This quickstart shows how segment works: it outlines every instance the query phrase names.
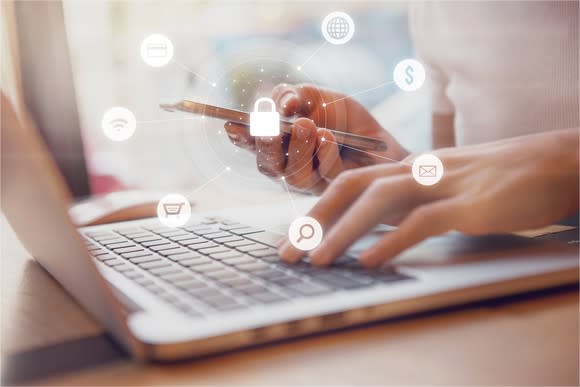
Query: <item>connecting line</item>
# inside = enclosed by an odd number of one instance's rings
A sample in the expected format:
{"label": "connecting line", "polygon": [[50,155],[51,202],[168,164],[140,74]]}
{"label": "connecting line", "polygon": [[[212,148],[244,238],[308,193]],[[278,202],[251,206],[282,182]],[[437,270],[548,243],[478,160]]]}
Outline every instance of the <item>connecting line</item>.
{"label": "connecting line", "polygon": [[402,161],[393,159],[380,155],[349,146],[344,144],[340,144],[336,142],[329,140],[325,138],[324,141],[327,142],[338,145],[338,146],[346,148],[363,153],[365,153],[374,157],[380,158],[389,161],[409,166],[413,165]]}
{"label": "connecting line", "polygon": [[192,74],[198,78],[201,79],[209,84],[214,87],[216,86],[215,82],[212,82],[205,77],[193,71],[184,64],[174,59],[174,62],[188,72]]}
{"label": "connecting line", "polygon": [[298,69],[300,71],[304,65],[312,59],[328,42],[325,40],[322,45],[319,46],[302,64],[297,67],[297,71]]}
{"label": "connecting line", "polygon": [[168,119],[151,120],[141,121],[137,121],[136,124],[156,123],[172,121],[176,121],[193,120],[201,119],[202,117],[197,116],[195,117],[187,117]]}
{"label": "connecting line", "polygon": [[394,83],[394,81],[389,81],[381,84],[377,86],[367,89],[346,96],[329,102],[325,102],[323,106],[326,106],[333,103],[341,101],[348,98],[372,91],[390,84]]}
{"label": "connecting line", "polygon": [[226,167],[226,168],[215,176],[207,181],[203,184],[195,189],[191,194],[194,194],[200,191],[204,188],[209,184],[220,177],[222,175],[225,173],[230,171],[229,167]]}
{"label": "connecting line", "polygon": [[288,195],[295,217],[299,216],[298,215],[298,212],[295,206],[295,205],[294,201],[290,192],[284,176],[281,179],[283,183],[285,189]]}

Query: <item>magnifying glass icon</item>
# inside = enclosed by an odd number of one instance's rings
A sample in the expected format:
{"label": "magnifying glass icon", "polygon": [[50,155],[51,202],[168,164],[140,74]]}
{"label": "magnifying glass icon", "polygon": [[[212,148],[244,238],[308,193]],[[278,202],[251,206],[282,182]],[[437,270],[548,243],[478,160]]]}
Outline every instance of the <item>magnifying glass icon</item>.
{"label": "magnifying glass icon", "polygon": [[314,236],[315,232],[314,227],[310,224],[303,224],[299,229],[299,237],[295,243],[299,243],[303,240],[308,240],[312,238]]}
{"label": "magnifying glass icon", "polygon": [[323,236],[323,231],[319,222],[314,218],[307,216],[296,218],[290,225],[288,232],[288,241],[297,249],[303,251],[309,251],[314,249],[321,243]]}

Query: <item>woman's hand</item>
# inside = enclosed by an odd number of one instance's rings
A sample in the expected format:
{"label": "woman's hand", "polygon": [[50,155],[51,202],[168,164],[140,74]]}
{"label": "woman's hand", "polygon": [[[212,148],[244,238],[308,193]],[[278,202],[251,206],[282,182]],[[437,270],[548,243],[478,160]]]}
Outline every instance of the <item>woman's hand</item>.
{"label": "woman's hand", "polygon": [[[400,160],[409,154],[376,121],[365,108],[353,99],[342,94],[326,90],[310,85],[293,85],[281,84],[274,88],[272,97],[283,116],[299,116],[294,125],[290,136],[282,134],[277,137],[261,137],[255,138],[249,135],[248,127],[228,122],[225,128],[233,144],[256,152],[258,169],[264,174],[274,178],[285,177],[285,182],[301,191],[317,193],[322,192],[333,179],[344,170],[394,160]],[[344,147],[340,151],[332,132],[317,129],[317,127],[338,130],[383,139],[389,148],[384,152],[361,152]]]}
{"label": "woman's hand", "polygon": [[[520,231],[551,224],[577,212],[579,207],[579,129],[568,129],[515,138],[476,146],[443,149],[432,153],[440,158],[444,166],[444,177],[434,186],[422,186],[414,180],[411,173],[412,155],[402,163],[371,166],[342,173],[329,187],[309,214],[320,222],[325,232],[324,240],[310,255],[311,263],[318,265],[329,265],[355,241],[380,223],[398,225],[398,229],[388,233],[378,242],[360,256],[361,265],[376,267],[393,258],[406,249],[429,237],[455,230],[472,235]],[[295,262],[305,254],[297,250],[286,240],[280,247],[280,254],[286,262]]]}

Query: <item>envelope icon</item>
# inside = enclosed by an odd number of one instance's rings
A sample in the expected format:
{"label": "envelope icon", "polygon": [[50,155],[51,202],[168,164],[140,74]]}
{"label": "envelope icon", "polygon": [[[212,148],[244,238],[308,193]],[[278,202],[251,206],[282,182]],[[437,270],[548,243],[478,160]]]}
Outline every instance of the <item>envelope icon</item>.
{"label": "envelope icon", "polygon": [[436,177],[437,175],[437,166],[435,165],[419,165],[419,172],[418,170],[419,177]]}

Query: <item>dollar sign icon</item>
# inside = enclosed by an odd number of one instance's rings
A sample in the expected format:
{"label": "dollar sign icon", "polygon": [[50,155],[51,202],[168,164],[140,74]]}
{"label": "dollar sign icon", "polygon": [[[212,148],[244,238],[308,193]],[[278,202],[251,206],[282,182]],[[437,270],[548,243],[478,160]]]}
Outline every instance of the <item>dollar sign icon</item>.
{"label": "dollar sign icon", "polygon": [[405,72],[407,76],[405,78],[406,83],[409,85],[413,84],[414,78],[412,74],[414,71],[413,67],[409,65],[409,66],[406,67]]}

